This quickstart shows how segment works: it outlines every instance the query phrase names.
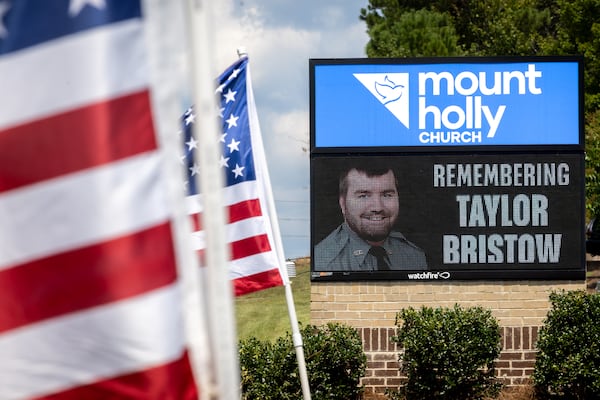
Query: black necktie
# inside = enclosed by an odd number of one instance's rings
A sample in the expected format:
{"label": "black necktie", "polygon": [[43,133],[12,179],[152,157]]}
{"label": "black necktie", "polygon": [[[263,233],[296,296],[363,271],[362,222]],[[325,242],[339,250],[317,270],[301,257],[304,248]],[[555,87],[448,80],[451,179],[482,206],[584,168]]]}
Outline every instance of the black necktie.
{"label": "black necktie", "polygon": [[379,246],[372,246],[369,251],[370,254],[374,256],[377,260],[378,271],[379,270],[388,270],[390,269],[388,265],[386,260],[387,258],[387,253],[383,247]]}

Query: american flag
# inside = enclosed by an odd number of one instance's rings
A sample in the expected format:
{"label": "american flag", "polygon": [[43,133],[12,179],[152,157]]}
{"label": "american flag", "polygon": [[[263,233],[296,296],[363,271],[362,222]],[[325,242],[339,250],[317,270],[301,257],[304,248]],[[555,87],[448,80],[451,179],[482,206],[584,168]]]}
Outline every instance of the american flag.
{"label": "american flag", "polygon": [[[226,234],[231,251],[230,276],[233,281],[236,296],[283,284],[283,279],[287,279],[281,255],[277,251],[274,233],[271,225],[276,217],[267,207],[271,188],[264,153],[264,149],[251,86],[248,58],[244,56],[225,70],[219,77],[217,91],[220,101],[219,115],[222,121],[222,131],[219,139],[222,143],[222,153],[220,159],[220,166],[224,173],[225,187],[223,193],[228,219]],[[199,173],[198,165],[193,156],[194,150],[198,145],[192,134],[192,129],[196,116],[191,107],[183,114],[184,152],[182,158],[188,174],[187,187],[189,192],[188,209],[192,219],[194,248],[202,255],[205,248],[204,232],[202,225],[202,197],[195,185],[195,175]]]}
{"label": "american flag", "polygon": [[0,0],[0,399],[191,399],[197,397],[187,354],[172,231],[172,212],[165,192],[161,150],[157,144],[151,92],[152,88],[146,46],[149,27],[141,1],[127,0]]}

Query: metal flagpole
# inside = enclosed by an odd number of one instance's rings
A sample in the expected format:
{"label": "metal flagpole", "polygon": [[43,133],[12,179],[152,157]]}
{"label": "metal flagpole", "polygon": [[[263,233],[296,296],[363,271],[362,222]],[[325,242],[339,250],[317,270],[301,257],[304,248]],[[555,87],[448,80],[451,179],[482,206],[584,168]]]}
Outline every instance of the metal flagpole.
{"label": "metal flagpole", "polygon": [[201,188],[203,203],[202,221],[206,237],[206,283],[207,307],[212,357],[212,364],[217,393],[205,393],[209,399],[240,400],[240,371],[237,350],[233,306],[233,294],[228,265],[229,256],[225,233],[226,222],[222,189],[224,179],[219,164],[220,149],[217,104],[214,91],[216,86],[215,78],[217,75],[212,66],[215,55],[212,46],[214,39],[212,26],[213,14],[210,0],[188,0],[188,15],[191,31],[193,96],[195,111],[198,118],[195,125],[198,142],[200,172],[197,176],[197,187]]}
{"label": "metal flagpole", "polygon": [[[290,322],[292,330],[292,337],[298,364],[303,400],[310,400],[311,396],[308,376],[306,368],[302,336],[300,332],[293,296],[291,285],[285,266],[285,259],[281,237],[270,179],[264,153],[264,149],[261,136],[257,134],[257,139],[262,141],[258,145],[253,147],[256,157],[262,164],[264,187],[266,202],[273,235],[274,245],[276,251],[278,262],[280,266],[279,270],[284,284],[286,300]],[[254,98],[252,88],[250,84],[247,90],[247,95],[248,103],[254,105]],[[246,57],[247,55],[245,48],[239,48],[237,52],[239,57]],[[247,74],[247,82],[251,82],[249,75],[250,73],[248,69]]]}
{"label": "metal flagpole", "polygon": [[292,291],[291,287],[291,283],[288,279],[284,286],[290,321],[292,328],[292,336],[298,364],[302,392],[304,400],[310,400],[311,396],[309,382],[306,368],[302,336],[300,333],[296,314]]}
{"label": "metal flagpole", "polygon": [[181,125],[180,120],[182,112],[181,100],[189,94],[188,85],[189,73],[187,60],[183,56],[188,52],[184,20],[186,12],[183,2],[171,2],[171,0],[145,0],[143,4],[145,18],[149,21],[145,30],[149,47],[148,62],[155,83],[152,88],[153,117],[156,125],[160,146],[165,154],[164,171],[173,213],[173,231],[179,279],[181,283],[182,307],[186,338],[189,350],[191,367],[198,389],[198,400],[201,393],[211,392],[210,359],[208,337],[205,315],[205,301],[202,294],[202,286],[198,258],[192,248],[190,233],[191,229],[182,186],[184,178],[180,165],[176,162],[181,153],[181,140],[176,134]]}

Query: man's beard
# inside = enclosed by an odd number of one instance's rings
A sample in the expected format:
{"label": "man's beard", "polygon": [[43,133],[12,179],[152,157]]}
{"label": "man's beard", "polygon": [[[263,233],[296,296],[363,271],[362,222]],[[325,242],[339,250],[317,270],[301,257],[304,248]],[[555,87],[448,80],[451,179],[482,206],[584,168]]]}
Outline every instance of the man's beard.
{"label": "man's beard", "polygon": [[[379,213],[377,214],[363,214],[357,218],[354,217],[346,218],[346,221],[350,228],[360,237],[365,241],[374,242],[380,242],[386,239],[391,231],[395,220],[391,220],[391,216]],[[377,223],[378,218],[382,218],[381,223]],[[370,220],[375,221],[372,224]]]}

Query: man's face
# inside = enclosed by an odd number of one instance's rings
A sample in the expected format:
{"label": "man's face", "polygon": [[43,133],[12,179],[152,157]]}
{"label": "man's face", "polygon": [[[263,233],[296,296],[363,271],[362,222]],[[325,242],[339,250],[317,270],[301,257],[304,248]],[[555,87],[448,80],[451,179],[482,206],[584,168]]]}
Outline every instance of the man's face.
{"label": "man's face", "polygon": [[391,170],[384,175],[368,177],[365,173],[352,169],[347,176],[348,188],[346,194],[341,194],[339,200],[340,207],[347,223],[353,231],[357,233],[361,238],[372,244],[383,241],[389,234],[398,216],[399,206],[394,174]]}

